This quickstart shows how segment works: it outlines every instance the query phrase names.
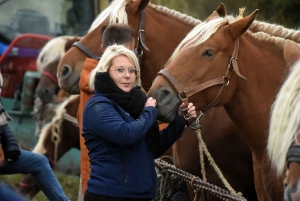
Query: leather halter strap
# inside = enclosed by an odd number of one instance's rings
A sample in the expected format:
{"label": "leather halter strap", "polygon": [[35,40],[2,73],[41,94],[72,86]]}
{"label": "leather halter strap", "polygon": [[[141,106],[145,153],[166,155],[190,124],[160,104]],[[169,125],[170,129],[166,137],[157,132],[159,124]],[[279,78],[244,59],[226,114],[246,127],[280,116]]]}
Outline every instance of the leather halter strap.
{"label": "leather halter strap", "polygon": [[41,73],[43,75],[47,77],[55,83],[57,83],[58,82],[56,77],[51,74],[51,73],[45,71]]}
{"label": "leather halter strap", "polygon": [[222,85],[222,86],[214,100],[209,104],[202,110],[199,112],[204,116],[207,111],[212,109],[216,106],[223,96],[229,84],[229,81],[233,71],[235,71],[239,77],[240,77],[246,80],[248,78],[246,78],[239,73],[238,65],[237,62],[237,58],[239,46],[239,39],[237,39],[235,43],[234,49],[232,55],[232,56],[229,61],[228,67],[223,77],[213,79],[200,84],[190,88],[186,90],[181,85],[169,72],[163,69],[158,72],[159,75],[163,75],[175,89],[178,94],[178,95],[182,102],[186,105],[188,104],[188,97],[189,97],[203,90],[216,85]]}
{"label": "leather halter strap", "polygon": [[72,46],[74,46],[81,50],[83,52],[89,57],[96,60],[100,60],[100,57],[99,57],[87,48],[86,46],[79,42],[74,42]]}
{"label": "leather halter strap", "polygon": [[292,162],[296,162],[300,163],[300,145],[291,145],[288,150],[286,157],[287,167],[289,168],[290,163]]}
{"label": "leather halter strap", "polygon": [[143,53],[143,48],[149,51],[150,51],[146,45],[145,40],[145,19],[145,13],[146,12],[142,11],[140,17],[140,21],[138,35],[137,42],[137,46],[134,51],[135,51],[135,53],[138,58],[139,64],[141,65]]}
{"label": "leather halter strap", "polygon": [[[144,31],[145,25],[145,13],[146,12],[142,11],[140,17],[140,21],[138,34],[137,43],[137,48],[135,48],[135,51],[137,58],[138,56],[139,64],[141,64],[143,53],[142,47],[143,48],[147,49],[146,50],[150,51],[146,45],[145,40],[145,29]],[[74,42],[72,46],[74,46],[81,50],[83,52],[89,57],[91,58],[99,61],[100,59],[100,57],[95,54],[90,50],[83,44],[78,41],[76,42]]]}

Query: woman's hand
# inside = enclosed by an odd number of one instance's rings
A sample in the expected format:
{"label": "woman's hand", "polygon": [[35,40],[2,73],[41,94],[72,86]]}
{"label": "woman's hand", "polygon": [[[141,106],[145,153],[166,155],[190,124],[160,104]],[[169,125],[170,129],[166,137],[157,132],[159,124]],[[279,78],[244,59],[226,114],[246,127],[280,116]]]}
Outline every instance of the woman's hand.
{"label": "woman's hand", "polygon": [[151,97],[149,97],[146,102],[144,107],[146,107],[151,106],[156,107],[157,102],[156,101],[156,100]]}
{"label": "woman's hand", "polygon": [[182,103],[179,108],[178,113],[180,115],[182,115],[184,112],[185,117],[188,118],[194,118],[198,117],[196,115],[196,109],[194,105],[193,107],[193,103],[189,103],[187,107],[186,107],[184,103]]}

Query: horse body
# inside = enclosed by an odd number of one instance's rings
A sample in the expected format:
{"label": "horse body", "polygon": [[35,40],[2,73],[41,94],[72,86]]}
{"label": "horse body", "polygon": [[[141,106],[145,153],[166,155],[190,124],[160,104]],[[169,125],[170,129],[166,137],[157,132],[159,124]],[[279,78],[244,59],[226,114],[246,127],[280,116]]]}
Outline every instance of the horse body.
{"label": "horse body", "polygon": [[[149,1],[144,1],[135,1],[131,2],[127,1],[114,1],[111,6],[119,7],[124,2],[124,10],[127,2],[126,10],[127,16],[126,20],[120,18],[116,21],[120,23],[128,20],[128,24],[135,30],[136,36],[138,36],[140,18],[140,14],[143,10],[146,14],[145,27],[145,42],[150,51],[143,49],[143,55],[141,67],[142,83],[145,89],[149,88],[156,74],[165,63],[175,48],[189,31],[196,25],[201,22],[192,18],[161,6],[148,5]],[[235,189],[244,193],[247,192],[250,197],[256,200],[254,188],[251,153],[241,138],[237,129],[226,113],[223,108],[216,108],[203,123],[203,137],[211,151],[212,156],[215,157],[218,164],[226,177]],[[199,151],[197,138],[193,131],[189,129],[185,129],[182,137],[177,140],[173,147],[173,155],[176,166],[200,177]],[[71,93],[79,93],[78,82],[83,63],[87,56],[76,47],[72,47],[64,56],[61,60],[58,66],[58,79],[61,87]],[[109,22],[108,15],[105,15],[106,11],[102,12],[105,19],[95,20],[88,34],[79,41],[97,55],[101,55],[101,50],[100,48],[102,32]],[[208,173],[208,181],[224,188],[221,180],[217,177],[207,160],[205,166]],[[221,200],[208,193],[207,193],[208,200]],[[237,174],[241,177],[237,179]],[[227,156],[230,160],[231,164],[227,158]]]}
{"label": "horse body", "polygon": [[[180,101],[177,94],[183,91],[190,101],[194,103],[198,109],[206,109],[206,113],[210,108],[205,107],[217,97],[221,87],[226,87],[226,91],[219,101],[213,106],[224,105],[228,114],[238,127],[251,150],[253,154],[253,161],[256,187],[256,191],[260,200],[282,200],[283,196],[283,176],[277,177],[276,173],[270,164],[266,148],[268,136],[268,123],[271,106],[278,90],[286,74],[287,69],[287,64],[283,56],[283,52],[285,44],[285,40],[281,38],[272,37],[268,34],[260,33],[255,34],[248,31],[244,34],[251,24],[257,13],[256,11],[249,16],[229,24],[227,20],[219,17],[214,14],[210,16],[205,24],[199,25],[185,38],[177,48],[171,58],[170,63],[163,69],[179,82],[180,87],[175,89],[169,78],[163,74],[159,75],[155,80],[148,94],[158,100],[157,106],[159,111],[159,115],[165,120],[171,121]],[[219,77],[225,81],[206,88],[201,88],[199,84],[212,80]],[[188,94],[191,89],[196,89],[197,87],[203,89],[190,96]],[[245,76],[247,80],[243,79]]]}

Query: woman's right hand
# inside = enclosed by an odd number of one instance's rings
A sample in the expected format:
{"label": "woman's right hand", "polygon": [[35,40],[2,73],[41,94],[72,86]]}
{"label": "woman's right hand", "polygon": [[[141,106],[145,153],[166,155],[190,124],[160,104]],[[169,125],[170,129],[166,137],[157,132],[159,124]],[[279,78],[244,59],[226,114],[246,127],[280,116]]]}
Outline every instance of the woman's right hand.
{"label": "woman's right hand", "polygon": [[151,97],[149,97],[146,102],[145,105],[145,107],[151,106],[155,107],[157,103],[155,99]]}

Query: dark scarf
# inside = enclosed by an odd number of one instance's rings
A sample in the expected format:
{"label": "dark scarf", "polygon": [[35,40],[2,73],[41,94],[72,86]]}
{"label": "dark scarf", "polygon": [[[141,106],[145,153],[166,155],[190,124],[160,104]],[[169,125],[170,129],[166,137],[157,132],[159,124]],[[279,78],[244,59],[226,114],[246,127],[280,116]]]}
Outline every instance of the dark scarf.
{"label": "dark scarf", "polygon": [[[146,100],[147,102],[147,97],[145,93],[141,89],[141,87],[137,86],[133,88],[130,92],[125,92],[119,88],[111,78],[108,72],[102,73],[97,73],[95,77],[95,89],[104,94],[110,99],[120,106],[134,118],[137,119],[140,115],[144,107]],[[161,155],[159,147],[160,141],[160,136],[159,127],[156,121],[151,128],[147,132],[146,137],[147,143],[155,158],[159,157]]]}

